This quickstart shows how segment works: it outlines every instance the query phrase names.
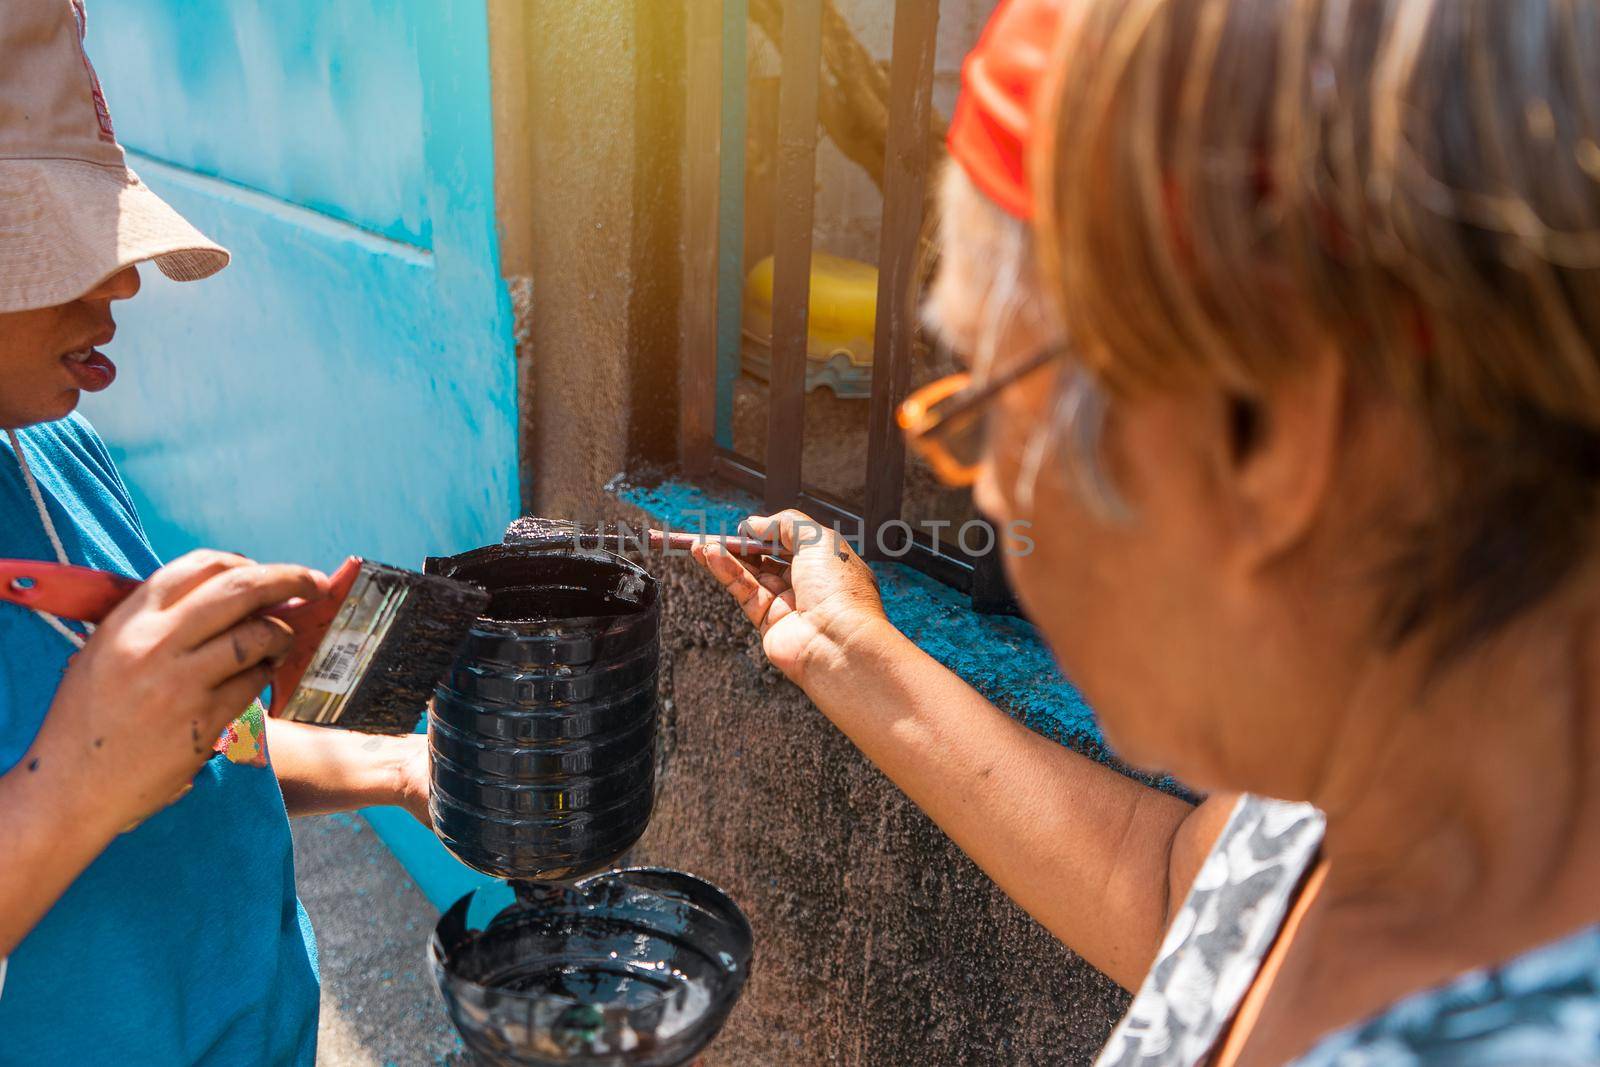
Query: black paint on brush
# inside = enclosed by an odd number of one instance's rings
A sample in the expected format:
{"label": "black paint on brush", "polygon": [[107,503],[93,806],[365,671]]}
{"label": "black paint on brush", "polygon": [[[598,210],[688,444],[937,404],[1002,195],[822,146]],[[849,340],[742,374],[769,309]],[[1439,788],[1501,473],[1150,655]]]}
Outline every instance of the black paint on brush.
{"label": "black paint on brush", "polygon": [[637,528],[621,524],[607,526],[534,516],[525,516],[513,521],[505,532],[504,545],[534,550],[566,548],[603,550],[618,554],[657,552],[686,554],[697,543],[717,543],[734,555],[749,558],[768,556],[779,559],[789,559],[793,554],[779,543],[746,536]]}
{"label": "black paint on brush", "polygon": [[336,723],[337,727],[378,734],[402,734],[414,731],[437,682],[445,675],[474,622],[490,603],[490,593],[470,583],[434,575],[425,575],[368,561],[364,565],[410,590],[408,596]]}
{"label": "black paint on brush", "polygon": [[623,555],[630,549],[641,550],[646,532],[643,528],[632,531],[632,536],[625,537],[620,530],[615,528],[608,532],[593,524],[583,524],[575,521],[534,516],[525,516],[512,521],[504,536],[504,546],[515,546],[523,550],[598,549]]}
{"label": "black paint on brush", "polygon": [[572,544],[575,536],[594,533],[593,529],[571,520],[554,519],[538,516],[524,516],[511,521],[502,540],[506,545],[517,545],[529,548],[554,548]]}

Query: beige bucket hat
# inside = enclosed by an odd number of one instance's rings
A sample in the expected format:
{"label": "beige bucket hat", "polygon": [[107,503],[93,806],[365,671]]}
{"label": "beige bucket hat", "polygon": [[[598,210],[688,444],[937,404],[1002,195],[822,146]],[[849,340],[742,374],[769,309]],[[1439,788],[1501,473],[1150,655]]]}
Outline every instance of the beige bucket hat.
{"label": "beige bucket hat", "polygon": [[168,277],[179,281],[202,280],[227,266],[229,253],[199,232],[157,196],[126,165],[98,79],[84,51],[85,12],[81,0],[0,0],[0,313],[30,310],[71,302],[130,265],[153,260]]}

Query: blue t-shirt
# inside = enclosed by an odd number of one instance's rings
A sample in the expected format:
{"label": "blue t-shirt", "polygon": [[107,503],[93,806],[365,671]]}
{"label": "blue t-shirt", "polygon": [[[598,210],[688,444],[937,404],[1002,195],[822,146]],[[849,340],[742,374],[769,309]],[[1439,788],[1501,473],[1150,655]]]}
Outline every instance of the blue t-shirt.
{"label": "blue t-shirt", "polygon": [[[0,997],[0,1065],[176,1065],[313,1064],[319,996],[314,941],[295,894],[291,836],[274,770],[213,755],[182,799],[118,838],[87,868],[12,954]],[[24,448],[71,562],[144,578],[159,566],[107,450],[85,419],[76,416],[19,431]],[[0,602],[0,773],[10,772],[31,744],[42,723],[73,647],[28,610]],[[52,549],[9,446],[0,434],[0,558],[55,559]]]}

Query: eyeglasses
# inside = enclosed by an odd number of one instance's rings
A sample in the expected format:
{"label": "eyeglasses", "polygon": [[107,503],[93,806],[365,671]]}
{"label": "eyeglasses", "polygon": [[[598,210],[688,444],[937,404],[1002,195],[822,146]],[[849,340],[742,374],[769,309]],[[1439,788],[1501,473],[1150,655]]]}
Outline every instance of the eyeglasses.
{"label": "eyeglasses", "polygon": [[897,420],[912,448],[929,466],[937,478],[946,485],[960,487],[973,485],[982,461],[985,442],[986,408],[1002,391],[1059,358],[1067,349],[1060,342],[1046,345],[1030,357],[978,384],[969,371],[943,376],[915,391],[898,407]]}

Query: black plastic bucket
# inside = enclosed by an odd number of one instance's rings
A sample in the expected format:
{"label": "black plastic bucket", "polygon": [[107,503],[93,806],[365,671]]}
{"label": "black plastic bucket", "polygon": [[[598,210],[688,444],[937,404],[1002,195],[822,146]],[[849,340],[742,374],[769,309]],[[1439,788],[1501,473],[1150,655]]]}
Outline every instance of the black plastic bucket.
{"label": "black plastic bucket", "polygon": [[429,559],[428,571],[476,583],[492,594],[486,614],[477,621],[436,693],[429,729],[432,758],[431,816],[436,834],[457,857],[479,871],[510,880],[563,880],[608,867],[633,845],[645,830],[653,808],[659,646],[657,582],[637,564],[608,552],[586,549],[494,545],[453,557]]}

